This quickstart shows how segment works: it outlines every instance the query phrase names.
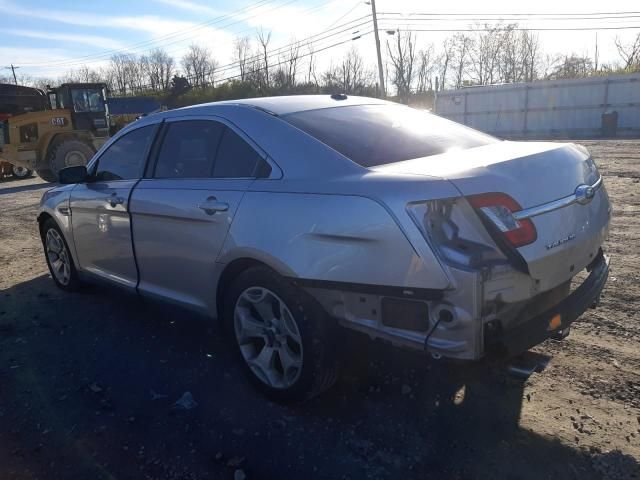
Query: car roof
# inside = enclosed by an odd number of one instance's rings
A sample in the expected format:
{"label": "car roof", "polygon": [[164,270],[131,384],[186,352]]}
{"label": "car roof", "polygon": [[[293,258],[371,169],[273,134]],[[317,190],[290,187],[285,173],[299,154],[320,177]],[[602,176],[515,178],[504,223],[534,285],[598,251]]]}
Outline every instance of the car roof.
{"label": "car roof", "polygon": [[276,115],[284,115],[297,112],[327,108],[358,105],[387,104],[392,103],[380,99],[340,94],[338,95],[328,95],[300,95],[265,97],[222,101],[202,104],[185,107],[179,110],[194,108],[200,108],[213,107],[221,105],[234,105],[251,107],[260,109]]}

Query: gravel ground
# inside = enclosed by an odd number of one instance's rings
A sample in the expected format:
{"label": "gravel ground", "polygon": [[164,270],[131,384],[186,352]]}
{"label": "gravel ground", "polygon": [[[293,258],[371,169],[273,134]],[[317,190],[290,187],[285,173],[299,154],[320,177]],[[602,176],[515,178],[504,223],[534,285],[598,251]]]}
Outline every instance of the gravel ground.
{"label": "gravel ground", "polygon": [[[501,365],[456,366],[429,362],[422,356],[363,341],[358,337],[346,339],[349,361],[337,386],[320,398],[298,407],[285,407],[268,402],[251,390],[217,326],[180,311],[148,304],[110,289],[95,287],[77,295],[57,291],[46,269],[35,223],[38,200],[48,186],[37,179],[0,182],[0,479],[159,479],[378,478],[640,479],[640,167],[640,141],[585,141],[600,165],[615,211],[607,252],[612,256],[612,273],[599,309],[586,312],[565,342],[546,342],[533,352],[551,359],[546,369],[523,382],[508,376]],[[188,391],[198,405],[188,410],[176,410],[172,404]]]}

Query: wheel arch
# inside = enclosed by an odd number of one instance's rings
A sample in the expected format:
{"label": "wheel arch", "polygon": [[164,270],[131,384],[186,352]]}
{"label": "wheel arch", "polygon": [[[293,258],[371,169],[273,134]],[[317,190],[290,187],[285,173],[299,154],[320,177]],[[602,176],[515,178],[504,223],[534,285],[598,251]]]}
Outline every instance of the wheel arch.
{"label": "wheel arch", "polygon": [[52,219],[56,221],[54,217],[46,211],[42,211],[37,217],[38,227],[41,239],[43,236],[43,228],[44,224],[48,219]]}
{"label": "wheel arch", "polygon": [[230,286],[237,277],[245,271],[253,267],[261,266],[266,267],[281,275],[283,274],[280,272],[271,265],[252,257],[243,256],[235,259],[226,264],[219,277],[216,292],[216,312],[219,320],[225,314],[223,313],[224,300]]}

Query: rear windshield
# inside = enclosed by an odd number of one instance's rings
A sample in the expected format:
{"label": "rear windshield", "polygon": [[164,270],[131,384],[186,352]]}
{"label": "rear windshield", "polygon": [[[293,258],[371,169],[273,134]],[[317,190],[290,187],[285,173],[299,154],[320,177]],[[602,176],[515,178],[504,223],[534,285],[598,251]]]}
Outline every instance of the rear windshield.
{"label": "rear windshield", "polygon": [[496,138],[427,112],[399,105],[356,105],[299,112],[282,116],[284,120],[297,127],[364,167],[369,167],[439,154],[452,150],[467,149],[499,141]]}

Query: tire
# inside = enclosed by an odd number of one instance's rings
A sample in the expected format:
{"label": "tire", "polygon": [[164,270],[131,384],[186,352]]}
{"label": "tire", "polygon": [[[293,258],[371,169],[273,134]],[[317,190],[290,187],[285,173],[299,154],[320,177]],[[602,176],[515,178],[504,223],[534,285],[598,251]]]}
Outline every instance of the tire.
{"label": "tire", "polygon": [[[86,165],[93,155],[94,151],[89,145],[79,140],[67,139],[55,144],[49,151],[47,166],[55,177],[55,181],[58,182],[58,173],[61,169],[69,166]],[[48,182],[47,178],[43,177]]]}
{"label": "tire", "polygon": [[51,170],[44,168],[37,168],[36,170],[36,174],[41,178],[47,182],[53,183],[57,183],[58,179],[57,175],[52,172]]}
{"label": "tire", "polygon": [[31,176],[33,172],[25,167],[21,167],[13,165],[12,170],[13,176],[19,179],[27,178]]}
{"label": "tire", "polygon": [[[257,266],[242,272],[231,284],[224,299],[222,316],[226,332],[232,339],[243,367],[252,383],[270,399],[280,402],[300,402],[318,395],[332,386],[337,377],[337,356],[330,347],[335,343],[334,324],[313,298],[267,267]],[[275,318],[265,322],[262,317],[271,315]],[[272,367],[264,370],[265,362]],[[284,305],[284,309],[272,307]],[[261,316],[259,311],[267,313]]]}
{"label": "tire", "polygon": [[[62,232],[54,220],[50,218],[43,223],[41,231],[41,235],[46,262],[52,277],[56,285],[63,290],[68,291],[78,291],[82,284],[78,277],[76,269],[66,241]],[[54,243],[59,244],[59,249],[56,253],[57,248],[52,248]],[[64,267],[66,262],[66,267],[61,270],[60,265]],[[61,264],[57,264],[56,260],[60,260]]]}

